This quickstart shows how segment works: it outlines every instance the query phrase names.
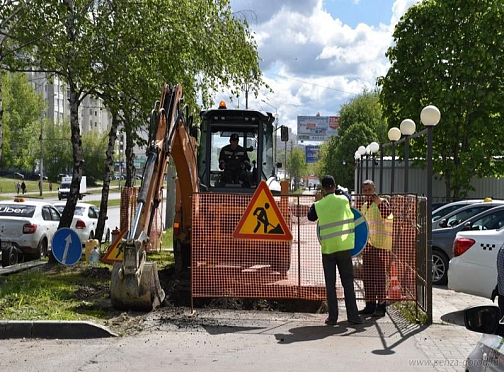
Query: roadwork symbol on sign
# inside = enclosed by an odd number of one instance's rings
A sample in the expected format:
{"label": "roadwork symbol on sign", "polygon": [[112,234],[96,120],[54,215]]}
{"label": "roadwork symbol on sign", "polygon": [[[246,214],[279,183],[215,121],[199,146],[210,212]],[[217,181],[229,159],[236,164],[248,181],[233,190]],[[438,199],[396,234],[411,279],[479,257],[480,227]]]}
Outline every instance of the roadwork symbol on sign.
{"label": "roadwork symbol on sign", "polygon": [[123,236],[126,234],[127,230],[122,230],[119,234],[116,239],[111,245],[105,255],[102,259],[103,262],[108,263],[112,263],[116,261],[123,261],[123,252],[119,245],[119,244],[122,240]]}
{"label": "roadwork symbol on sign", "polygon": [[[253,196],[233,233],[233,238],[238,239],[271,240],[292,241],[292,235],[266,183],[263,180],[257,188]],[[288,203],[287,197],[285,202]]]}

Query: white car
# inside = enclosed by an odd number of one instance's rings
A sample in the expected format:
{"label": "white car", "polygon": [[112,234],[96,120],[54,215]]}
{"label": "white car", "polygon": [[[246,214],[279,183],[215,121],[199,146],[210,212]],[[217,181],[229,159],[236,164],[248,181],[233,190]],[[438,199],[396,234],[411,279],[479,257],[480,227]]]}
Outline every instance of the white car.
{"label": "white car", "polygon": [[438,221],[439,220],[443,217],[450,213],[467,205],[483,201],[483,199],[474,199],[470,200],[463,200],[449,203],[442,206],[432,211],[432,222]]}
{"label": "white car", "polygon": [[492,291],[497,283],[497,254],[504,241],[504,226],[496,230],[470,231],[463,231],[458,233],[453,245],[453,249],[454,257],[450,260],[448,274],[448,287],[453,290],[483,297],[490,298]]}
{"label": "white car", "polygon": [[[77,203],[75,209],[74,216],[70,228],[76,232],[80,239],[83,245],[89,239],[94,239],[98,221],[99,212],[99,208],[91,204],[85,203]],[[104,232],[101,240],[105,242],[110,242],[110,229],[107,221],[105,221]],[[67,202],[63,202],[59,203],[53,203],[54,207],[61,213],[62,213]]]}
{"label": "white car", "polygon": [[16,198],[17,201],[0,201],[0,236],[2,255],[2,265],[5,266],[16,264],[26,258],[41,258],[46,256],[51,246],[52,238],[58,227],[60,220],[60,214],[52,205],[46,202],[38,201],[25,201],[21,198]]}

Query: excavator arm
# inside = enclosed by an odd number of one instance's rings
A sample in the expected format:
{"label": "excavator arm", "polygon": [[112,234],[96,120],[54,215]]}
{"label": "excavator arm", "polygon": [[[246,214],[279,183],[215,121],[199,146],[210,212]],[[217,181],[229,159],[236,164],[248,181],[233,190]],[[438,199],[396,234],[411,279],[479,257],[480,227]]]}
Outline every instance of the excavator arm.
{"label": "excavator arm", "polygon": [[158,112],[154,108],[151,118],[151,132],[146,164],[144,169],[142,181],[137,199],[138,204],[132,226],[125,239],[120,243],[123,251],[123,262],[114,263],[111,284],[111,296],[113,307],[122,309],[151,310],[161,304],[164,299],[165,295],[160,285],[156,264],[147,262],[146,257],[146,249],[155,212],[162,200],[162,192],[165,174],[170,155],[173,159],[177,170],[179,190],[176,210],[181,220],[187,241],[190,235],[191,221],[191,194],[198,190],[198,185],[196,161],[196,139],[190,135],[190,123],[184,114],[182,86],[178,85],[174,87],[166,85],[163,90]]}

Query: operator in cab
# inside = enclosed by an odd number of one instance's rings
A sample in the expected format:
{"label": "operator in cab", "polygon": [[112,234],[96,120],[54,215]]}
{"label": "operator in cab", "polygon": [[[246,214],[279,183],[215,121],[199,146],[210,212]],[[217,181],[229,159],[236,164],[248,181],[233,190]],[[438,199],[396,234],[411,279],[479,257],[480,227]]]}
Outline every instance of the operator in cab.
{"label": "operator in cab", "polygon": [[248,172],[251,168],[249,159],[246,150],[238,144],[239,140],[238,134],[234,133],[230,137],[230,144],[223,147],[220,152],[219,161],[219,168],[223,171],[222,182],[226,184],[240,184],[244,187],[250,187],[249,175]]}

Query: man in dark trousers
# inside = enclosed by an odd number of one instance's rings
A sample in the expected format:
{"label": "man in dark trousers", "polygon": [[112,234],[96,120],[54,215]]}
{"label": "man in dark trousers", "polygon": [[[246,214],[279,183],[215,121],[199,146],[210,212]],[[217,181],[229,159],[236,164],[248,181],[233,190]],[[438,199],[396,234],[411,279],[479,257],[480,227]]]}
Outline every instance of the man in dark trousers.
{"label": "man in dark trousers", "polygon": [[393,217],[391,207],[387,200],[379,197],[376,193],[374,182],[371,180],[365,180],[362,187],[363,192],[366,196],[366,200],[361,208],[361,212],[368,223],[369,229],[369,238],[366,246],[363,252],[363,282],[366,300],[366,306],[359,313],[373,316],[374,317],[384,317],[386,309],[386,281],[387,283],[386,271],[390,264],[390,254],[392,247],[393,225]]}
{"label": "man in dark trousers", "polygon": [[249,187],[250,184],[247,171],[250,170],[250,162],[246,150],[238,144],[239,140],[238,134],[234,133],[230,137],[230,144],[221,149],[219,159],[219,168],[224,171],[223,174],[222,181],[227,184],[237,184],[241,182],[242,186]]}
{"label": "man in dark trousers", "polygon": [[337,266],[344,291],[344,296],[348,322],[352,324],[362,324],[358,311],[354,287],[354,282],[352,259],[350,252],[354,247],[355,242],[354,227],[354,218],[348,197],[344,195],[335,195],[336,187],[334,178],[329,175],[322,178],[322,195],[316,195],[317,200],[310,208],[308,215],[310,221],[318,221],[318,233],[321,246],[323,267],[326,287],[329,315],[325,322],[328,326],[336,324],[338,317],[338,309],[336,293],[336,266]]}

